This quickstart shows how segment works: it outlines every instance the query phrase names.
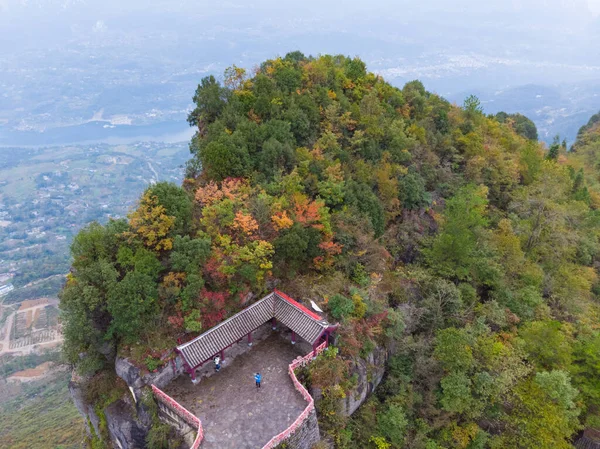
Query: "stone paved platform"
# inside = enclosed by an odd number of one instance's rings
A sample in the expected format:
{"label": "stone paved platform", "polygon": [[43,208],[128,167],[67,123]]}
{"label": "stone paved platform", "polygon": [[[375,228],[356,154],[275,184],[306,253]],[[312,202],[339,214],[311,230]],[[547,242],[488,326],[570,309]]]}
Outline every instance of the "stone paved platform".
{"label": "stone paved platform", "polygon": [[[307,405],[303,398],[295,389],[287,371],[289,363],[301,353],[295,347],[276,332],[263,341],[256,343],[250,351],[235,358],[229,366],[225,364],[219,372],[208,378],[203,378],[197,385],[193,384],[188,376],[181,376],[166,387],[164,391],[201,419],[205,434],[205,439],[201,446],[202,449],[260,449],[274,436],[289,427]],[[261,390],[255,388],[254,375],[257,371],[261,373],[263,378]]]}

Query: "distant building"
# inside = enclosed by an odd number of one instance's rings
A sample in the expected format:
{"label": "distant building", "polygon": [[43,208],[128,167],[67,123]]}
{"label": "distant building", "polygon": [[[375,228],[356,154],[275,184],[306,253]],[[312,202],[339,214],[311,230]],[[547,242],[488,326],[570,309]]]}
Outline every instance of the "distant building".
{"label": "distant building", "polygon": [[14,286],[11,284],[5,284],[7,285],[0,286],[0,297],[5,295],[9,293],[10,291],[14,290]]}

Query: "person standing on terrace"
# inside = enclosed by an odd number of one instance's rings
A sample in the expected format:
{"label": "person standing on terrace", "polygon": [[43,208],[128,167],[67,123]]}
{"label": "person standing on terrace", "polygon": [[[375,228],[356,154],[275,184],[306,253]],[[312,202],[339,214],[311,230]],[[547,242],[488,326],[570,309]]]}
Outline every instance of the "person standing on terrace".
{"label": "person standing on terrace", "polygon": [[254,376],[257,389],[261,388],[261,383],[262,377],[260,373],[256,373],[255,376]]}

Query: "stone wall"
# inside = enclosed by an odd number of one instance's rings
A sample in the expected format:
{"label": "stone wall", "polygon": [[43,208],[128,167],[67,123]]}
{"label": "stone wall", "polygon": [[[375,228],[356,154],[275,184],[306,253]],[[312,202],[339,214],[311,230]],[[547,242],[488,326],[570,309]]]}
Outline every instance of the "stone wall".
{"label": "stone wall", "polygon": [[320,441],[320,435],[317,417],[315,410],[314,409],[310,412],[309,416],[297,430],[284,442],[277,446],[277,449],[312,449],[314,445]]}
{"label": "stone wall", "polygon": [[187,447],[191,447],[196,437],[197,431],[184,420],[163,404],[159,402],[158,404],[159,414],[160,419],[167,424],[175,428],[182,437],[186,443]]}

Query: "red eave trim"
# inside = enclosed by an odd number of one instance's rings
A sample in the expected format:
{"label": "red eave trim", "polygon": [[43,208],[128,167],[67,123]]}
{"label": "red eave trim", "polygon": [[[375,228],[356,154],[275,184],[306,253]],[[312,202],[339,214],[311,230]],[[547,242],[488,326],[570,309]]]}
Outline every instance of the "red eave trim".
{"label": "red eave trim", "polygon": [[279,296],[287,301],[307,314],[316,320],[320,321],[324,319],[323,318],[303,305],[293,299],[284,293],[274,288],[274,292]]}

